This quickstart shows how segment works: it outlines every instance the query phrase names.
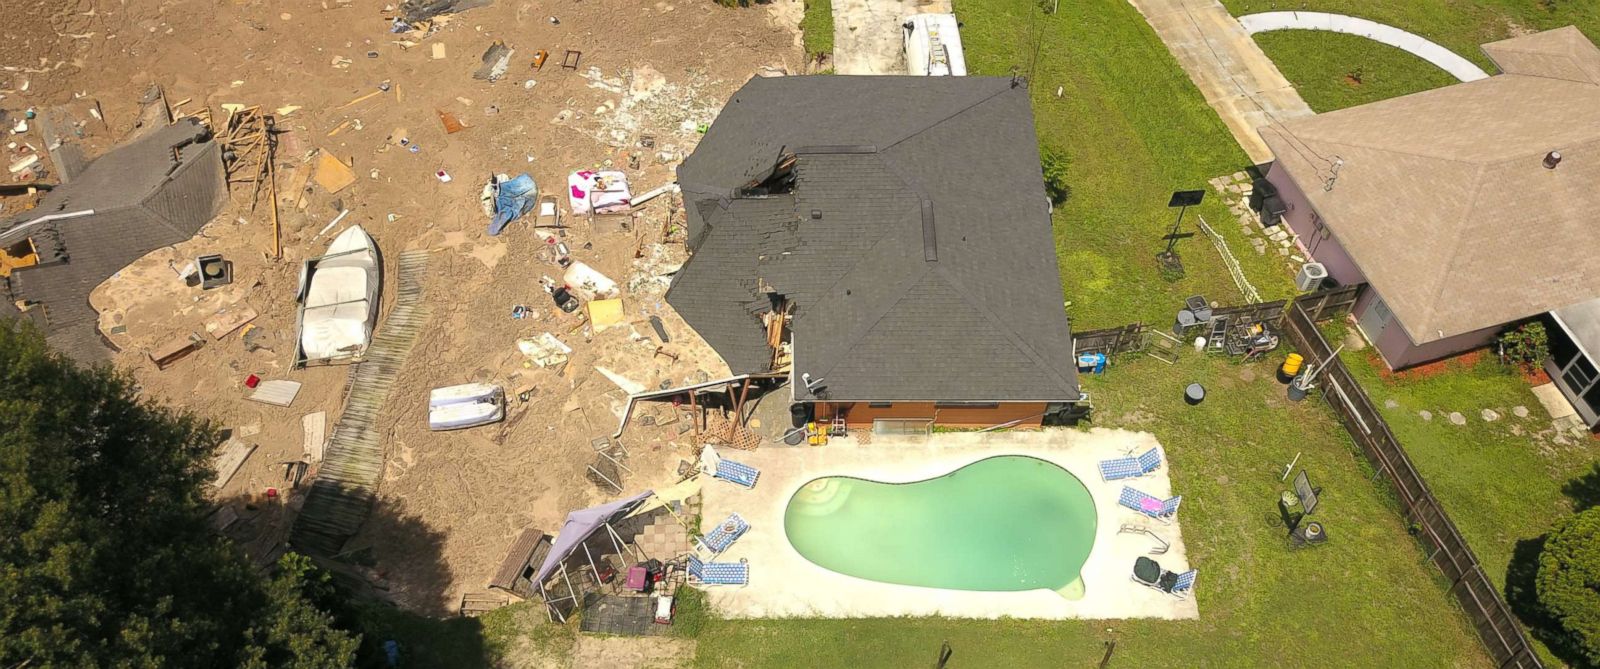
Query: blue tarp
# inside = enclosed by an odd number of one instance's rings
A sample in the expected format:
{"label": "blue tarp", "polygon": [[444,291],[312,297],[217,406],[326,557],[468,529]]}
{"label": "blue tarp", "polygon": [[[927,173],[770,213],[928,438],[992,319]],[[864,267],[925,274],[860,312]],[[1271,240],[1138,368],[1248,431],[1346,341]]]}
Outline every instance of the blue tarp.
{"label": "blue tarp", "polygon": [[528,174],[524,173],[513,179],[498,184],[495,199],[495,214],[488,229],[488,234],[492,236],[499,234],[507,224],[533,210],[538,196],[536,183]]}

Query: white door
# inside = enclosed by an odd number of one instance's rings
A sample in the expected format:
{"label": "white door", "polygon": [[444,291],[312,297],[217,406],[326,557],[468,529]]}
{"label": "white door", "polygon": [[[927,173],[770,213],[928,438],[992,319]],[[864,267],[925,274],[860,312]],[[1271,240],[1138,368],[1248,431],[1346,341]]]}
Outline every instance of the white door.
{"label": "white door", "polygon": [[1382,299],[1375,297],[1373,301],[1359,318],[1358,323],[1359,327],[1369,341],[1376,346],[1385,329],[1390,325],[1393,320],[1392,313]]}

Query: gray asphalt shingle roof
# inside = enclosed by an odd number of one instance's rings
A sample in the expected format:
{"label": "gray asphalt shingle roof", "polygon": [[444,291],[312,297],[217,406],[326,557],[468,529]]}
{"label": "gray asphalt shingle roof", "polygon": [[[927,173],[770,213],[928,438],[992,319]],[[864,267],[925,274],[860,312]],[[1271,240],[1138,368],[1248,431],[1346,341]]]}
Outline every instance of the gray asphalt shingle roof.
{"label": "gray asphalt shingle roof", "polygon": [[[10,278],[7,299],[42,304],[47,342],[72,358],[91,363],[108,359],[110,354],[97,328],[98,313],[88,304],[89,293],[105,279],[149,252],[190,238],[217,213],[226,195],[219,150],[204,128],[190,120],[164,127],[134,142],[116,148],[90,163],[72,182],[55,188],[41,199],[39,206],[0,223],[0,232],[45,215],[94,209],[94,215],[46,223],[18,233],[32,239],[41,256],[39,266],[17,269]],[[174,159],[173,148],[182,146],[182,162]]]}
{"label": "gray asphalt shingle roof", "polygon": [[[793,332],[795,371],[822,380],[828,399],[864,401],[1068,401],[1080,398],[1027,89],[1006,78],[822,77],[755,78],[734,95],[678,174],[686,198],[692,255],[668,293],[668,300],[738,373],[766,371],[772,361],[759,315],[773,306],[762,285],[796,304]],[[740,198],[739,190],[767,176],[784,153],[797,155],[793,192]]]}

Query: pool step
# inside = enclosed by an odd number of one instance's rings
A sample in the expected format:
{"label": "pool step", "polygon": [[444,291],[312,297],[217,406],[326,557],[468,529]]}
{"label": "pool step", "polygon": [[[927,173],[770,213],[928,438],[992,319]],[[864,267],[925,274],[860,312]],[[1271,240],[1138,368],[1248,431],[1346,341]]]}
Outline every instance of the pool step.
{"label": "pool step", "polygon": [[1118,533],[1141,533],[1147,535],[1156,541],[1159,545],[1147,551],[1151,555],[1161,555],[1167,553],[1170,548],[1170,543],[1163,539],[1150,529],[1142,526],[1125,524],[1120,527]]}

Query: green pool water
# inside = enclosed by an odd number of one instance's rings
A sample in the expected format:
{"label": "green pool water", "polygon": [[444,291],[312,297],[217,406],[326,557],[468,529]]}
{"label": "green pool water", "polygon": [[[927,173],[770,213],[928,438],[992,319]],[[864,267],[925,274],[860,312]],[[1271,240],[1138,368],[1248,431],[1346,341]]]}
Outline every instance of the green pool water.
{"label": "green pool water", "polygon": [[786,536],[799,553],[814,564],[839,573],[886,583],[972,591],[1017,591],[1048,589],[1070,598],[1080,597],[1084,589],[1078,575],[1093,546],[1096,527],[1095,505],[1085,486],[1072,474],[1051,462],[1024,456],[997,456],[974,462],[942,476],[912,483],[887,483],[842,476],[823,477],[807,483],[789,500],[784,519]]}

